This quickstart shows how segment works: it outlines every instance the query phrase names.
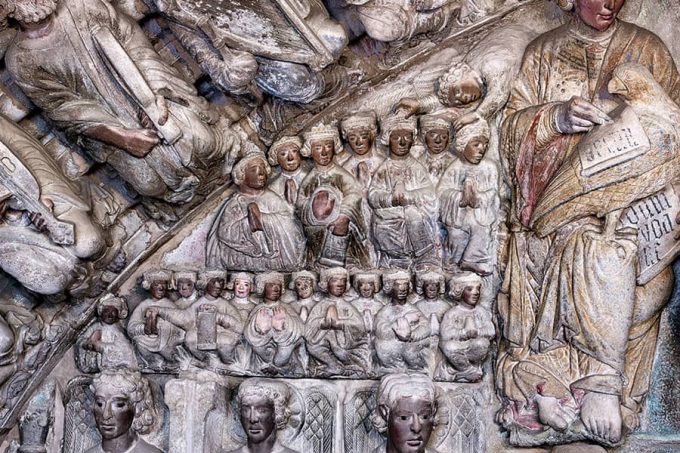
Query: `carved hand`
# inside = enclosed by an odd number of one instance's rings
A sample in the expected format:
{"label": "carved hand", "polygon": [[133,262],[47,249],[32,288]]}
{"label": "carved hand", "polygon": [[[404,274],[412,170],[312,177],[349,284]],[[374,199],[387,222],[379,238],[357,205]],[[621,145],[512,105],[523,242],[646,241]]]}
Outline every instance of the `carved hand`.
{"label": "carved hand", "polygon": [[133,129],[109,128],[110,134],[105,134],[94,138],[98,138],[103,141],[114,145],[125,150],[130,154],[136,157],[141,158],[145,157],[160,141],[159,137],[155,131],[150,129]]}
{"label": "carved hand", "polygon": [[336,220],[331,226],[331,233],[336,236],[346,236],[349,232],[349,227],[350,219],[344,215],[340,215]]}
{"label": "carved hand", "polygon": [[578,96],[574,96],[570,100],[559,105],[556,112],[557,126],[558,131],[564,134],[573,134],[582,132],[586,132],[596,125],[604,124],[612,121],[610,117],[605,113],[588,101]]}
{"label": "carved hand", "polygon": [[268,310],[260,310],[257,314],[255,320],[255,326],[254,324],[255,329],[259,334],[263,335],[267,333],[271,330],[272,324],[272,320],[271,315]]}
{"label": "carved hand", "polygon": [[395,107],[394,111],[401,110],[406,111],[406,116],[407,118],[414,115],[419,113],[421,109],[420,103],[417,99],[413,98],[402,98]]}
{"label": "carved hand", "polygon": [[295,180],[289,178],[286,182],[284,192],[285,199],[291,204],[295,204],[297,199],[297,186]]}
{"label": "carved hand", "polygon": [[158,333],[157,316],[158,318],[158,309],[154,307],[150,307],[145,313],[146,317],[146,321],[144,327],[144,334],[149,335],[157,335]]}
{"label": "carved hand", "polygon": [[93,351],[98,352],[101,350],[100,345],[102,334],[101,330],[95,330],[92,334],[83,345],[84,349]]}
{"label": "carved hand", "polygon": [[248,204],[248,220],[251,232],[263,231],[264,230],[262,221],[261,212],[258,205],[254,202]]}
{"label": "carved hand", "polygon": [[411,327],[408,320],[402,317],[397,320],[396,325],[393,329],[396,335],[400,340],[405,342],[410,341],[412,334]]}
{"label": "carved hand", "polygon": [[312,210],[314,214],[317,218],[322,220],[326,218],[333,212],[335,201],[331,199],[327,191],[320,191],[315,197],[312,202]]}
{"label": "carved hand", "polygon": [[286,322],[287,314],[283,308],[279,306],[273,309],[272,327],[277,331],[281,331],[285,330],[286,326]]}
{"label": "carved hand", "polygon": [[483,118],[476,112],[472,112],[467,114],[463,115],[456,119],[453,123],[454,129],[457,131],[463,127],[470,124],[474,123],[479,120]]}
{"label": "carved hand", "polygon": [[403,183],[398,183],[394,188],[392,198],[392,206],[405,206],[407,202],[406,197],[406,190]]}
{"label": "carved hand", "polygon": [[327,329],[336,329],[338,326],[338,314],[336,305],[330,305],[326,312],[324,323]]}
{"label": "carved hand", "polygon": [[357,175],[358,179],[362,184],[367,185],[370,179],[370,171],[366,162],[360,162],[357,167]]}

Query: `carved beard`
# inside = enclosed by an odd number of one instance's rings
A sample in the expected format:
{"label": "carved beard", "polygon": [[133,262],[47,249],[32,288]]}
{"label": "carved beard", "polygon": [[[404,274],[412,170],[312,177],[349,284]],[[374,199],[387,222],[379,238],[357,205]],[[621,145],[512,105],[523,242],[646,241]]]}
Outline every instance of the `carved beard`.
{"label": "carved beard", "polygon": [[26,24],[37,23],[49,17],[57,8],[59,0],[17,0],[8,3],[14,3],[14,7],[10,16],[19,22]]}

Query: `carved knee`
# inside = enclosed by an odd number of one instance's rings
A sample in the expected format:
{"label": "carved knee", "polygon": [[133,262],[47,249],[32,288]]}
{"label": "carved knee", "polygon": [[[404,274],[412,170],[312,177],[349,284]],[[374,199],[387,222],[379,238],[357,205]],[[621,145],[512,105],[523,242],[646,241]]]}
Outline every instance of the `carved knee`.
{"label": "carved knee", "polygon": [[409,14],[401,8],[397,6],[368,6],[360,8],[359,13],[360,19],[368,35],[372,38],[379,41],[388,42],[405,39],[410,35],[410,27],[412,20]]}

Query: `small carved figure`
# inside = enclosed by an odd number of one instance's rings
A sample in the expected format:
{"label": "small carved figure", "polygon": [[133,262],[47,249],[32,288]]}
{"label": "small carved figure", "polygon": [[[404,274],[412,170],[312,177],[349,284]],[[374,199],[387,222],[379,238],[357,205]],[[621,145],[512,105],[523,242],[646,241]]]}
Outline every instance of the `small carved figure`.
{"label": "small carved figure", "polygon": [[194,304],[198,297],[196,290],[197,275],[196,272],[190,271],[179,271],[173,273],[173,278],[171,283],[172,289],[176,291],[179,296],[174,305],[179,309],[185,309],[190,307]]}
{"label": "small carved figure", "polygon": [[372,38],[379,41],[388,42],[398,41],[407,42],[414,36],[425,33],[442,31],[448,25],[458,5],[458,0],[420,0],[413,2],[402,0],[346,0],[347,4],[354,6],[358,11],[358,16],[367,34]]}
{"label": "small carved figure", "polygon": [[269,189],[278,195],[292,206],[296,205],[299,189],[302,182],[309,171],[306,164],[303,160],[300,151],[302,147],[302,142],[300,138],[296,136],[284,136],[271,145],[268,152],[268,161],[271,166],[280,166],[280,173],[273,177],[269,183]]}
{"label": "small carved figure", "polygon": [[336,126],[319,124],[306,133],[302,154],[306,157],[312,156],[314,166],[302,183],[297,202],[298,215],[304,225],[308,246],[308,262],[324,266],[340,266],[349,265],[370,266],[372,253],[367,234],[368,227],[362,211],[362,198],[359,184],[354,177],[336,163],[333,156],[343,150]]}
{"label": "small carved figure", "polygon": [[480,276],[474,273],[467,272],[452,277],[450,281],[450,295],[456,304],[445,314],[441,324],[439,347],[445,358],[440,364],[437,377],[444,380],[452,380],[458,382],[477,382],[483,377],[482,366],[484,361],[488,355],[492,341],[495,335],[495,329],[490,311],[479,305],[482,281]]}
{"label": "small carved figure", "polygon": [[96,424],[102,438],[101,444],[87,450],[86,453],[163,453],[159,449],[147,442],[139,436],[148,434],[156,422],[157,413],[148,381],[138,372],[125,369],[105,370],[94,378],[92,386],[94,394],[94,406],[93,411]]}
{"label": "small carved figure", "polygon": [[186,331],[185,345],[192,355],[201,360],[208,360],[211,365],[216,366],[233,363],[235,356],[236,345],[240,344],[243,331],[243,321],[238,311],[232,304],[222,297],[226,279],[225,271],[215,270],[207,270],[200,273],[197,287],[205,292],[191,307],[182,310],[176,308],[152,306],[147,311],[147,318],[164,320]]}
{"label": "small carved figure", "polygon": [[91,373],[102,371],[106,369],[124,368],[135,370],[139,369],[133,346],[126,334],[122,322],[128,315],[128,307],[124,298],[115,296],[112,294],[108,294],[99,300],[97,307],[98,321],[94,322],[81,336],[76,349],[76,362],[82,372]]}
{"label": "small carved figure", "polygon": [[230,274],[227,284],[227,289],[233,292],[232,296],[229,301],[239,312],[241,315],[241,319],[247,320],[251,311],[257,304],[257,300],[253,299],[251,295],[253,288],[253,278],[252,274],[244,272]]}
{"label": "small carved figure", "polygon": [[290,302],[290,305],[300,317],[303,322],[307,321],[309,314],[319,300],[315,293],[318,279],[316,273],[304,270],[292,274],[290,285],[290,289],[294,291],[295,295],[295,299]]}
{"label": "small carved figure", "polygon": [[425,271],[416,273],[416,293],[421,297],[416,306],[429,320],[433,334],[438,334],[439,330],[444,314],[451,308],[451,304],[442,297],[446,291],[446,284],[444,275],[436,271]]}
{"label": "small carved figure", "polygon": [[[19,23],[21,30],[6,53],[7,68],[21,88],[72,141],[88,151],[96,161],[108,163],[141,195],[181,204],[192,199],[199,181],[193,170],[204,169],[224,161],[224,170],[228,175],[239,148],[239,137],[230,129],[228,120],[217,113],[177,71],[160,57],[135,21],[103,0],[59,0],[46,3],[35,13],[24,7],[22,1],[12,0],[11,16]],[[74,80],[88,81],[84,83],[72,84]]]}
{"label": "small carved figure", "polygon": [[497,222],[500,208],[499,185],[498,171],[495,164],[484,157],[488,147],[490,130],[484,119],[465,126],[456,134],[456,145],[461,157],[453,162],[444,174],[437,189],[440,199],[440,218],[448,233],[444,249],[445,253],[444,261],[445,267],[453,270],[460,269],[473,271],[485,276],[493,273],[495,257],[492,233]]}
{"label": "small carved figure", "polygon": [[433,187],[437,187],[443,174],[446,170],[456,158],[450,150],[452,126],[450,120],[443,116],[437,115],[424,115],[419,118],[419,122],[421,139],[425,146],[424,153],[418,158],[428,170]]}
{"label": "small carved figure", "polygon": [[378,132],[376,114],[371,111],[361,112],[343,119],[340,125],[343,140],[348,143],[352,153],[346,151],[336,156],[336,161],[341,164],[343,168],[353,175],[363,188],[364,196],[366,196],[373,176],[379,166],[386,158],[385,154],[380,150],[376,148],[376,140]]}
{"label": "small carved figure", "polygon": [[292,307],[280,300],[285,286],[284,277],[281,273],[271,272],[256,276],[256,291],[262,298],[262,304],[258,305],[251,313],[244,330],[244,337],[248,346],[252,349],[249,371],[256,372],[263,372],[270,375],[277,374],[285,374],[286,376],[299,375],[303,372],[303,365],[300,360],[299,349],[303,344],[304,324]]}
{"label": "small carved figure", "polygon": [[390,298],[390,303],[382,308],[375,317],[375,349],[379,364],[388,372],[396,370],[406,370],[429,371],[433,365],[434,346],[433,337],[428,318],[410,301],[412,286],[411,277],[408,272],[399,271],[383,274],[383,293]]}
{"label": "small carved figure", "polygon": [[79,266],[80,260],[94,260],[101,256],[105,247],[105,238],[100,226],[94,222],[88,201],[77,183],[68,180],[60,170],[56,162],[49,158],[43,145],[14,123],[0,115],[0,159],[4,163],[0,170],[0,269],[16,279],[29,290],[46,295],[58,294],[68,289],[77,288],[84,278],[84,270]]}
{"label": "small carved figure", "polygon": [[436,387],[431,378],[426,375],[417,373],[400,373],[386,375],[381,379],[377,393],[377,407],[371,417],[372,422],[377,431],[387,436],[387,444],[376,449],[371,453],[438,453],[434,449],[427,447],[431,436],[438,423],[439,394]]}
{"label": "small carved figure", "polygon": [[[27,354],[34,350],[39,354],[40,343],[43,338],[43,331],[44,323],[40,315],[33,313],[28,309],[3,299],[0,308],[0,387],[19,368],[22,355]],[[0,396],[0,403],[4,402]]]}
{"label": "small carved figure", "polygon": [[438,214],[437,197],[426,168],[411,155],[410,151],[416,136],[416,126],[414,118],[407,119],[397,113],[382,122],[382,143],[390,148],[390,155],[379,167],[371,183],[368,200],[373,210],[373,232],[379,253],[381,267],[393,267],[408,268],[413,265],[419,268],[428,265],[440,265],[440,244],[436,219]]}
{"label": "small carved figure", "polygon": [[357,295],[351,302],[362,315],[367,332],[372,335],[374,331],[374,320],[376,315],[385,305],[381,299],[377,296],[381,289],[379,272],[361,272],[353,274],[352,278],[353,288]]}
{"label": "small carved figure", "polygon": [[306,245],[302,227],[295,216],[293,207],[267,187],[267,180],[272,171],[263,154],[256,153],[244,157],[235,165],[232,175],[235,184],[239,186],[239,190],[226,200],[220,208],[208,234],[206,249],[206,259],[208,267],[221,267],[230,270],[267,271],[291,271],[299,269],[304,264]]}
{"label": "small carved figure", "polygon": [[166,361],[171,363],[175,361],[176,348],[183,343],[185,336],[185,331],[179,327],[163,319],[150,316],[147,312],[149,308],[153,307],[157,309],[175,309],[175,304],[168,296],[171,275],[169,271],[160,270],[145,273],[142,282],[142,287],[150,292],[151,297],[141,302],[133,311],[128,322],[127,331],[145,365],[153,369],[160,369]]}
{"label": "small carved figure", "polygon": [[285,429],[290,424],[292,391],[287,383],[261,378],[252,378],[241,382],[236,399],[241,423],[247,438],[247,443],[241,447],[230,452],[232,453],[298,453],[280,444],[278,437],[278,432]]}
{"label": "small carved figure", "polygon": [[320,277],[319,287],[324,294],[311,311],[305,327],[305,336],[308,352],[313,360],[311,369],[316,376],[332,376],[336,375],[353,376],[365,375],[369,367],[369,350],[367,333],[362,316],[351,303],[347,294],[349,287],[349,274],[345,268],[322,269]]}

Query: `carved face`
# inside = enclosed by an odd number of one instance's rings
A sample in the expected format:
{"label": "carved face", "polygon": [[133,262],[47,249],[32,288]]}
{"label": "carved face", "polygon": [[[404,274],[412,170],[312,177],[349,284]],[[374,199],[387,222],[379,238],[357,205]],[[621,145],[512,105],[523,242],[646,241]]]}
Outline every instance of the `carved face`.
{"label": "carved face", "polygon": [[275,407],[274,402],[264,396],[249,396],[241,401],[240,410],[240,418],[242,425],[250,443],[255,444],[259,444],[276,434],[275,411]]}
{"label": "carved face", "polygon": [[131,428],[135,414],[134,404],[130,400],[128,396],[124,394],[120,390],[108,385],[104,385],[97,389],[95,397],[94,414],[97,427],[103,439],[108,440],[115,439],[127,433]]}
{"label": "carved face", "polygon": [[298,278],[295,282],[295,289],[297,296],[301,299],[306,299],[312,296],[314,291],[314,287],[313,280],[309,278]]}
{"label": "carved face", "polygon": [[119,315],[119,311],[117,307],[112,305],[106,305],[101,308],[99,316],[100,320],[104,323],[110,325],[114,324],[120,319]]}
{"label": "carved face", "polygon": [[266,186],[267,182],[267,172],[265,164],[263,160],[257,159],[248,164],[245,170],[244,181],[243,183],[248,187],[255,189],[262,189]]}
{"label": "carved face", "polygon": [[328,293],[334,296],[339,297],[343,296],[346,290],[347,278],[343,276],[332,276],[328,281]]}
{"label": "carved face", "polygon": [[368,128],[355,128],[347,132],[347,140],[353,152],[359,155],[364,155],[370,150],[373,144],[374,134],[372,130]]}
{"label": "carved face", "polygon": [[470,104],[478,100],[482,97],[482,88],[474,77],[467,77],[458,81],[450,86],[448,96],[449,105],[453,107],[458,107]]}
{"label": "carved face", "polygon": [[278,148],[276,155],[279,166],[285,171],[292,172],[296,170],[300,167],[301,161],[300,149],[297,145],[293,143],[289,143]]}
{"label": "carved face", "polygon": [[225,281],[221,278],[214,278],[209,280],[206,287],[206,293],[212,297],[220,297],[221,294],[224,288]]}
{"label": "carved face", "polygon": [[280,299],[282,291],[282,287],[280,283],[273,282],[265,283],[264,292],[264,299],[271,301],[277,301]]}
{"label": "carved face", "polygon": [[480,299],[481,291],[481,283],[471,283],[473,284],[468,284],[465,288],[463,292],[462,297],[463,302],[467,304],[472,306],[476,306]]}
{"label": "carved face", "polygon": [[428,281],[423,283],[423,293],[426,299],[436,299],[439,293],[439,282]]}
{"label": "carved face", "polygon": [[324,139],[326,140],[312,141],[310,145],[311,153],[312,158],[317,165],[322,166],[326,166],[330,165],[334,156],[335,146],[335,141],[332,139]]}
{"label": "carved face", "polygon": [[359,281],[358,288],[360,296],[365,298],[369,298],[373,297],[376,291],[375,285],[374,281],[367,280]]}
{"label": "carved face", "polygon": [[434,409],[431,402],[418,398],[411,398],[403,397],[398,400],[394,406],[389,412],[388,423],[388,442],[394,447],[394,451],[401,453],[423,453],[426,448],[434,426]]}
{"label": "carved face", "polygon": [[405,279],[399,279],[394,281],[391,294],[393,300],[402,303],[406,302],[409,294],[409,280]]}
{"label": "carved face", "polygon": [[425,139],[426,145],[429,151],[433,154],[438,154],[444,151],[448,148],[450,141],[450,135],[448,129],[440,129],[438,128],[429,130],[425,135]]}
{"label": "carved face", "polygon": [[234,282],[234,293],[236,297],[240,298],[244,298],[249,296],[251,291],[251,282],[246,279],[236,279]]}
{"label": "carved face", "polygon": [[613,24],[617,16],[624,4],[626,0],[575,0],[576,12],[582,21],[589,26],[599,31],[605,31]]}
{"label": "carved face", "polygon": [[188,279],[179,279],[177,282],[177,290],[180,296],[184,298],[188,298],[193,294],[195,289],[195,285],[193,281]]}
{"label": "carved face", "polygon": [[413,135],[413,131],[406,129],[396,129],[392,131],[389,137],[389,146],[391,153],[395,156],[399,157],[406,156],[409,152],[414,140]]}
{"label": "carved face", "polygon": [[479,164],[482,160],[488,148],[488,139],[485,137],[475,137],[469,141],[463,151],[463,155],[466,161],[474,165]]}
{"label": "carved face", "polygon": [[152,282],[149,289],[151,296],[155,299],[161,299],[165,297],[167,293],[168,289],[168,282],[163,280],[156,280]]}
{"label": "carved face", "polygon": [[14,5],[14,10],[11,15],[14,19],[23,24],[29,24],[41,22],[54,13],[59,3],[59,0],[15,0],[7,2],[11,5]]}

